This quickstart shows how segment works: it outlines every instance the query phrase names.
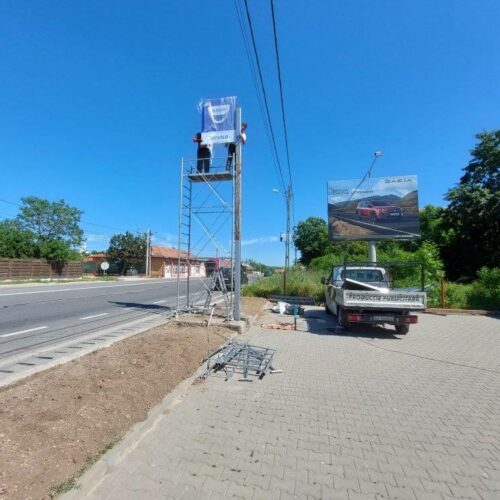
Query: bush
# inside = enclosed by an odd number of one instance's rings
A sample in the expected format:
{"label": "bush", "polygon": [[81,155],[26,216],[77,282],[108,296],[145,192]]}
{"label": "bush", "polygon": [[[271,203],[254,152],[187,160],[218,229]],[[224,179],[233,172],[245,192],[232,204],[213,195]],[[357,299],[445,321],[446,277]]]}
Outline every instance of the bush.
{"label": "bush", "polygon": [[493,269],[482,267],[478,273],[478,279],[469,285],[468,302],[469,307],[478,309],[495,310],[500,310],[500,268],[493,268]]}

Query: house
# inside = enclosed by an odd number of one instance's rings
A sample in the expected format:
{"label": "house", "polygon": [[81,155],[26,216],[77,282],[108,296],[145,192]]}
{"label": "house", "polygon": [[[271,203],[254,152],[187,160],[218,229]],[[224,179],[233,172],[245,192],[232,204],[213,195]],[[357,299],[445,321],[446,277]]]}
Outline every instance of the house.
{"label": "house", "polygon": [[[153,245],[151,248],[151,277],[177,278],[177,269],[179,256],[177,248]],[[190,277],[205,277],[205,267],[203,261],[193,254],[190,255],[186,252],[180,251],[180,267],[179,272],[181,277],[187,277],[188,273],[188,266],[190,266]]]}

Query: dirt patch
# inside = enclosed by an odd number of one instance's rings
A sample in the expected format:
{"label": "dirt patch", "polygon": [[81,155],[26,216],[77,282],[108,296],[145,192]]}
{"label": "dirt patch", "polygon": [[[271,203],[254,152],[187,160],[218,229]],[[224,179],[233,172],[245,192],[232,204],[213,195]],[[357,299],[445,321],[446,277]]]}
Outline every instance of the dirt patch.
{"label": "dirt patch", "polygon": [[[200,326],[183,327],[170,323],[132,337],[68,363],[40,373],[15,385],[0,390],[0,497],[31,499],[49,498],[53,488],[69,480],[87,465],[91,465],[103,452],[123,437],[134,424],[145,419],[149,410],[159,402],[184,379],[190,376],[199,366],[208,349],[207,328]],[[235,333],[222,326],[211,326],[210,331],[210,350],[215,348]],[[251,317],[265,305],[265,299],[251,300],[244,299],[242,310]]]}
{"label": "dirt patch", "polygon": [[331,218],[330,221],[333,228],[335,234],[340,234],[346,236],[356,237],[367,236],[377,234],[376,232],[364,227],[353,225],[348,223],[344,221],[338,220],[334,218]]}
{"label": "dirt patch", "polygon": [[246,316],[252,318],[261,312],[268,301],[266,299],[258,297],[242,297],[242,310]]}

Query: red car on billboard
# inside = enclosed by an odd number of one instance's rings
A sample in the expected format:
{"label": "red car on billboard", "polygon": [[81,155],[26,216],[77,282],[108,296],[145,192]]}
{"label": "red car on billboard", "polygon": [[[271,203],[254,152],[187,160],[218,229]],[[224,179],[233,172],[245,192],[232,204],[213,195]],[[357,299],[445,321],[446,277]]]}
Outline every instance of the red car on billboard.
{"label": "red car on billboard", "polygon": [[384,201],[362,201],[357,205],[356,212],[359,219],[365,218],[369,219],[373,223],[385,219],[400,219],[403,214],[401,208]]}

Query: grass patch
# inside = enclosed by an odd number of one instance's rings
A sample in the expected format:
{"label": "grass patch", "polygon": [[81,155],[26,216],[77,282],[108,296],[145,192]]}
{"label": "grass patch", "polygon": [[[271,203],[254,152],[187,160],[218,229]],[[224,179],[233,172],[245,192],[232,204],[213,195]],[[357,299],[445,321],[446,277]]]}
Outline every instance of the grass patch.
{"label": "grass patch", "polygon": [[72,477],[65,481],[51,488],[48,496],[52,499],[79,487],[77,484],[77,480],[93,465],[109,450],[114,446],[114,443],[108,443],[101,451],[95,454],[89,455],[82,466]]}
{"label": "grass patch", "polygon": [[[315,298],[317,302],[324,302],[324,290],[321,281],[321,277],[324,273],[320,271],[314,270],[291,269],[287,276],[287,288],[286,295],[295,296],[311,296]],[[242,291],[242,295],[268,298],[271,295],[283,295],[283,291],[284,279],[283,274],[275,274],[269,277],[264,278],[255,283],[250,284],[244,287]]]}

